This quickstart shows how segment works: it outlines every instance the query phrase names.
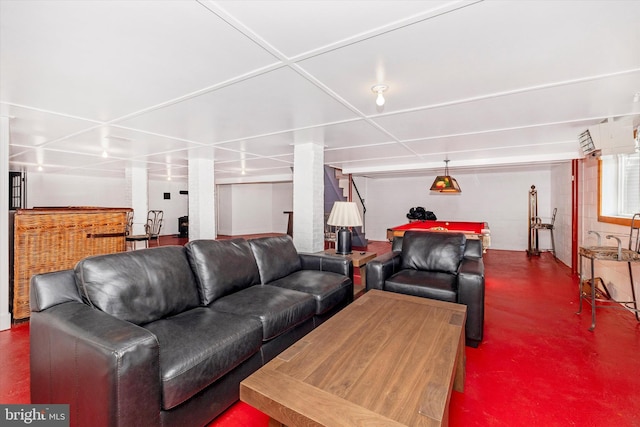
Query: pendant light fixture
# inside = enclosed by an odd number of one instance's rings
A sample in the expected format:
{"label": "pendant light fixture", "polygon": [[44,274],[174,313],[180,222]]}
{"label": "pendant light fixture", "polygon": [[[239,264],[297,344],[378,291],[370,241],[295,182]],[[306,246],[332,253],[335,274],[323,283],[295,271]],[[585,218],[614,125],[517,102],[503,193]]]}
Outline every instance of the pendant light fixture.
{"label": "pendant light fixture", "polygon": [[385,102],[385,99],[383,95],[383,92],[387,90],[388,86],[384,84],[376,84],[378,85],[374,85],[371,89],[373,92],[377,94],[376,100],[376,104],[379,108],[380,107],[384,106]]}
{"label": "pendant light fixture", "polygon": [[445,161],[445,168],[444,175],[438,176],[435,179],[430,189],[432,191],[437,191],[443,193],[461,193],[461,189],[456,179],[449,175],[448,164],[449,160],[447,159],[443,161]]}

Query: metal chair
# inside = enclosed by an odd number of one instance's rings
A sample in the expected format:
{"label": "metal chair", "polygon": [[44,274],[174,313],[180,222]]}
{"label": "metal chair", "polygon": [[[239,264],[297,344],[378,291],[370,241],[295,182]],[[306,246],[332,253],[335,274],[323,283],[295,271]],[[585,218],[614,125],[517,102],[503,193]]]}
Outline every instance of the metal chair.
{"label": "metal chair", "polygon": [[[588,247],[579,247],[579,254],[580,258],[579,271],[580,282],[579,289],[579,300],[580,304],[577,314],[582,313],[582,303],[585,298],[591,304],[592,312],[592,323],[589,330],[593,331],[595,327],[596,323],[595,311],[596,307],[607,308],[625,308],[630,310],[635,313],[636,319],[640,322],[640,312],[637,305],[633,276],[632,263],[640,262],[640,213],[635,213],[632,218],[630,230],[628,247],[626,249],[622,247],[622,243],[620,238],[611,234],[606,236],[607,239],[613,239],[617,241],[617,246],[603,246],[600,233],[593,231],[589,231],[589,234],[593,234],[597,236],[597,245]],[[625,262],[627,263],[632,297],[632,301],[618,301],[611,299],[604,300],[596,297],[596,282],[594,264],[594,260]],[[585,281],[583,277],[582,266],[582,261],[584,257],[590,260],[590,292],[585,292],[583,286]],[[599,302],[607,304],[598,305]]]}
{"label": "metal chair", "polygon": [[542,252],[537,248],[538,242],[538,230],[549,230],[550,234],[552,249],[550,250],[555,258],[557,258],[556,255],[554,235],[554,225],[557,212],[557,208],[554,208],[551,220],[549,223],[544,223],[541,217],[536,217],[532,218],[531,231],[536,233],[535,242],[536,247],[534,252]]}
{"label": "metal chair", "polygon": [[132,250],[136,249],[136,242],[143,241],[145,244],[145,248],[148,248],[149,236],[150,235],[146,234],[133,235],[133,227],[134,211],[129,211],[131,212],[127,212],[125,238],[127,249],[131,248]]}
{"label": "metal chair", "polygon": [[147,217],[147,222],[145,226],[145,230],[150,240],[155,240],[159,247],[159,240],[160,232],[162,227],[163,219],[163,210],[149,210]]}

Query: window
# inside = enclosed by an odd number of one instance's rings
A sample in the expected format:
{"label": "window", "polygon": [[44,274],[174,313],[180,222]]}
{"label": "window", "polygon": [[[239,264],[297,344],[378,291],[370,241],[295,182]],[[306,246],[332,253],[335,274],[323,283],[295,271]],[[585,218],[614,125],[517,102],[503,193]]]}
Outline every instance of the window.
{"label": "window", "polygon": [[598,171],[599,178],[598,183],[599,205],[598,221],[630,226],[630,219],[634,213],[640,212],[640,153],[633,154],[623,154],[604,156],[600,159]]}
{"label": "window", "polygon": [[24,185],[25,178],[23,177],[23,173],[19,172],[9,172],[9,210],[15,210],[24,207],[25,194]]}

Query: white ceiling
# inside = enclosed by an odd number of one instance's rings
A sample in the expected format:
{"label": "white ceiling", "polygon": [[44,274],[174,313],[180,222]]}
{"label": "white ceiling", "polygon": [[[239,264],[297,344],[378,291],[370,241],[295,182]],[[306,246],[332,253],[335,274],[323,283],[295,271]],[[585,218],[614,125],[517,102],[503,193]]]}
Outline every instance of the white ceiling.
{"label": "white ceiling", "polygon": [[[561,162],[580,157],[577,135],[589,126],[610,118],[640,115],[640,104],[632,99],[640,89],[640,1],[208,1],[114,1],[0,0],[0,116],[10,117],[10,169],[36,171],[41,165],[44,172],[123,177],[128,166],[147,165],[151,179],[186,179],[190,150],[214,147],[216,182],[271,181],[291,177],[294,144],[313,142],[325,145],[325,163],[356,175],[375,176],[442,168],[447,157],[451,170]],[[388,84],[384,109],[377,108],[371,87],[378,83]]]}

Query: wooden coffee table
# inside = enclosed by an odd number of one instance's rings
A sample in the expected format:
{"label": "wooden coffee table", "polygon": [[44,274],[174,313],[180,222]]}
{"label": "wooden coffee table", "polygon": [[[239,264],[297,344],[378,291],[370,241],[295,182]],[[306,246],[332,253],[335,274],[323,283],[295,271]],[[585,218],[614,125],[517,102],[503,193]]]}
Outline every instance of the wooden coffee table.
{"label": "wooden coffee table", "polygon": [[463,392],[465,371],[464,326],[467,306],[375,290],[371,290],[303,338],[246,379],[240,385],[240,399],[270,416],[272,425],[305,426],[446,426],[448,422],[448,408],[452,389]]}

